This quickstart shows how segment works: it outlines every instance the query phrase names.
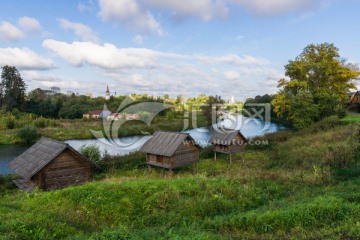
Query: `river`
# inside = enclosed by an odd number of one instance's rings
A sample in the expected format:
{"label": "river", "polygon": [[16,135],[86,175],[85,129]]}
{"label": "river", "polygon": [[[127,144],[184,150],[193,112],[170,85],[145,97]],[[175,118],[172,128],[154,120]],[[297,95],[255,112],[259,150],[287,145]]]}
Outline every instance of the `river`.
{"label": "river", "polygon": [[[106,151],[111,155],[124,155],[137,150],[152,136],[143,136],[123,137],[109,141],[103,138],[84,140],[69,140],[64,142],[66,142],[75,149],[78,150],[81,146],[86,145],[94,144],[98,145],[102,152]],[[240,129],[243,135],[248,138],[259,136],[269,133],[285,130],[285,128],[273,123],[265,123],[257,119],[238,116],[234,121],[223,122],[224,127]],[[11,173],[11,169],[7,168],[7,164],[31,146],[27,145],[0,145],[0,174],[6,174]],[[194,128],[183,132],[189,133],[202,147],[207,146],[212,134],[207,128]]]}

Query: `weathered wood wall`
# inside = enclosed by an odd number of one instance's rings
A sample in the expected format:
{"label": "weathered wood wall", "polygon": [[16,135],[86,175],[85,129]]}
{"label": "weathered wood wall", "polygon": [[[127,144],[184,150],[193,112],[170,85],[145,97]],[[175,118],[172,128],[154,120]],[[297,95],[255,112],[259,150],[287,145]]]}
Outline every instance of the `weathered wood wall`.
{"label": "weathered wood wall", "polygon": [[182,143],[175,152],[173,156],[171,157],[160,156],[151,154],[147,154],[147,164],[166,168],[171,169],[186,165],[195,163],[199,161],[199,149],[194,145],[196,144],[190,143],[188,144]]}
{"label": "weathered wood wall", "polygon": [[67,149],[54,159],[45,167],[37,174],[39,188],[47,190],[63,188],[69,186],[74,185],[78,185],[91,180],[92,178],[91,167],[90,163],[85,161],[78,155],[71,151],[72,150]]}
{"label": "weathered wood wall", "polygon": [[231,139],[228,141],[232,143],[229,145],[214,145],[214,147],[213,151],[218,152],[231,154],[232,153],[241,152],[245,151],[245,144],[246,140],[241,137],[240,134],[237,134],[235,138],[236,139]]}

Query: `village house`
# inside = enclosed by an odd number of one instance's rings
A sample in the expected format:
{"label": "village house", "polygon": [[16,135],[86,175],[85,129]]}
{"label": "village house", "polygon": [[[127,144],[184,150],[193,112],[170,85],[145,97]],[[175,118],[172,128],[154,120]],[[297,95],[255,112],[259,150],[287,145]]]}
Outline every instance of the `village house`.
{"label": "village house", "polygon": [[125,118],[125,120],[136,120],[140,119],[140,115],[138,114],[132,114],[118,113],[114,113],[112,114],[105,119],[109,120],[112,120],[117,121]]}
{"label": "village house", "polygon": [[241,152],[243,153],[243,162],[245,159],[245,146],[247,142],[247,140],[239,130],[227,130],[223,132],[219,131],[216,131],[210,141],[213,146],[214,156],[215,162],[216,160],[216,153],[222,153],[229,154],[230,164],[232,161],[231,155],[234,153]]}
{"label": "village house", "polygon": [[79,185],[92,180],[92,168],[98,168],[98,166],[78,152],[66,143],[50,139],[43,137],[35,144],[11,162],[8,167],[21,178],[14,180],[14,182],[22,191],[31,192],[37,187],[40,189],[46,190],[59,189],[74,185]]}
{"label": "village house", "polygon": [[350,106],[352,104],[359,104],[360,102],[360,90],[358,91],[357,91],[353,93],[349,94],[350,95],[349,98],[349,102]]}
{"label": "village house", "polygon": [[83,113],[83,118],[95,118],[99,119],[106,118],[112,114],[112,112],[107,110],[93,110],[88,112],[84,114]]}
{"label": "village house", "polygon": [[175,168],[180,167],[185,165],[194,164],[196,170],[196,164],[199,160],[199,151],[201,148],[190,135],[186,133],[166,132],[158,131],[153,134],[153,136],[141,147],[140,151],[146,153],[146,163],[149,167],[154,166],[166,168],[171,170]]}

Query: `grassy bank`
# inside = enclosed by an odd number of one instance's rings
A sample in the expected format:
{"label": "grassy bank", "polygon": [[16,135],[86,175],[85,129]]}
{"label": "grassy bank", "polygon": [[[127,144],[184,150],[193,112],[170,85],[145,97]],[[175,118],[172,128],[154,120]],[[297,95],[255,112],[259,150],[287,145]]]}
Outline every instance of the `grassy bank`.
{"label": "grassy bank", "polygon": [[360,187],[359,125],[340,125],[336,117],[317,124],[302,132],[284,132],[265,136],[270,145],[265,146],[248,146],[245,163],[241,161],[241,154],[233,155],[233,164],[229,164],[226,155],[218,155],[218,161],[214,162],[211,149],[202,150],[198,173],[194,175],[191,166],[178,169],[172,173],[155,167],[149,172],[144,163],[144,154],[138,153],[117,157],[106,157],[101,163],[102,171],[96,174],[96,181],[85,185],[49,192],[38,191],[28,195],[13,188],[8,179],[4,179],[0,185],[5,189],[0,200],[0,239],[292,239],[360,239]]}
{"label": "grassy bank", "polygon": [[[56,119],[34,118],[30,116],[23,116],[18,119],[11,117],[6,117],[0,118],[0,144],[16,144],[23,143],[23,140],[17,136],[17,131],[22,127],[28,124],[32,124],[38,128],[39,135],[58,140],[83,139],[90,139],[95,138],[91,131],[101,131],[110,129],[110,124],[103,124],[103,121],[99,119],[76,119],[72,120],[66,119]],[[158,130],[177,131],[183,130],[184,124],[184,120],[183,115],[179,114],[172,117],[174,118],[169,119],[165,117],[156,117],[152,122],[150,126],[140,121],[129,121],[123,124],[119,130],[119,137],[123,137],[136,135],[140,135],[144,132],[152,133]],[[197,119],[197,127],[208,126],[209,124],[203,116],[199,115]],[[192,128],[191,122],[192,122],[191,118],[188,120],[190,124],[189,124],[188,128]]]}
{"label": "grassy bank", "polygon": [[360,123],[360,114],[349,113],[342,119],[341,120],[342,122],[347,123]]}

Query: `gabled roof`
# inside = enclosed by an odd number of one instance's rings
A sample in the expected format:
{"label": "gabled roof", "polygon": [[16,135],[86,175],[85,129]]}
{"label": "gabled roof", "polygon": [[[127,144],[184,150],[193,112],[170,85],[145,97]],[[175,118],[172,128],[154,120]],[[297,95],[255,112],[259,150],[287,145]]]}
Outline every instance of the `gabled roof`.
{"label": "gabled roof", "polygon": [[42,137],[40,140],[11,162],[8,165],[8,167],[25,180],[28,180],[37,173],[49,163],[57,156],[66,149],[68,149],[72,151],[86,161],[97,167],[97,165],[79,153],[74,149],[67,144],[66,143],[54,140],[48,138]]}
{"label": "gabled roof", "polygon": [[140,151],[147,153],[164,156],[171,157],[182,143],[186,140],[191,141],[200,149],[202,149],[188,133],[166,132],[162,131],[158,131],[153,134],[153,135],[140,149]]}
{"label": "gabled roof", "polygon": [[247,140],[243,134],[238,130],[227,130],[223,132],[217,131],[216,130],[214,134],[210,141],[213,144],[218,144],[220,143],[222,145],[231,145],[231,144],[233,140],[236,136],[238,134],[243,138],[246,143],[247,141]]}

